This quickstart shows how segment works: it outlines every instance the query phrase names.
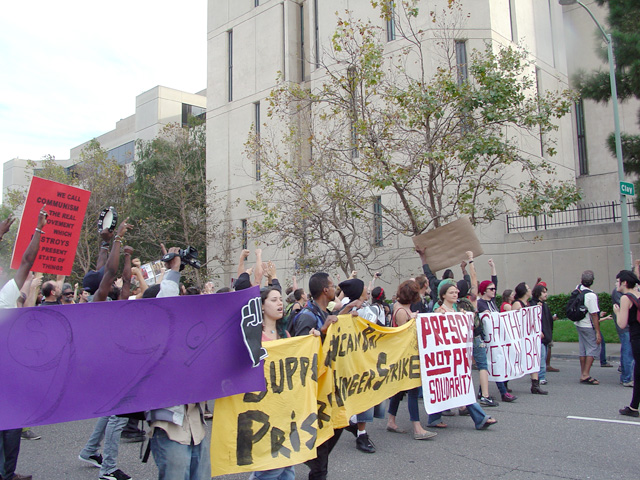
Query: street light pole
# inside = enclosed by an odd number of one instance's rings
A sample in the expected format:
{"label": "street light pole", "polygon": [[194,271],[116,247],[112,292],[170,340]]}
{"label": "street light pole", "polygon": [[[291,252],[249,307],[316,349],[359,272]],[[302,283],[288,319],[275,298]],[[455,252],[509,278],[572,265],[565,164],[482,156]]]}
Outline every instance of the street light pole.
{"label": "street light pole", "polygon": [[[618,176],[620,185],[624,180],[624,173],[619,115],[619,105],[617,91],[613,45],[611,34],[607,33],[588,7],[579,0],[559,0],[560,5],[570,5],[577,4],[586,10],[601,32],[607,44],[607,50],[609,65],[611,89],[611,99],[613,107],[615,136],[615,145],[618,170]],[[625,269],[632,270],[632,264],[630,244],[627,203],[627,196],[620,191],[621,218],[623,253]]]}

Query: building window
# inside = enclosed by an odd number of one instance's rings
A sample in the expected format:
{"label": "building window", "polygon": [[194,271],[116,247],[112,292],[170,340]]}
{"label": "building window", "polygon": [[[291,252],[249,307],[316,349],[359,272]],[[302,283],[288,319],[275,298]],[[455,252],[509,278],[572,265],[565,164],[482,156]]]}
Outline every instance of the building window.
{"label": "building window", "polygon": [[300,81],[304,83],[305,77],[305,42],[304,19],[304,6],[302,3],[299,8],[300,20],[300,62],[301,76]]}
{"label": "building window", "polygon": [[248,247],[248,234],[247,219],[242,219],[241,222],[241,231],[242,249],[247,249]]}
{"label": "building window", "polygon": [[373,213],[374,240],[374,246],[379,247],[383,247],[383,237],[382,214],[382,204],[381,195],[374,198]]}
{"label": "building window", "polygon": [[387,41],[390,42],[396,40],[396,31],[395,2],[392,0],[388,2],[389,13],[386,21]]}
{"label": "building window", "polygon": [[134,160],[135,146],[135,141],[131,141],[127,143],[115,148],[109,150],[107,153],[108,158],[111,158],[117,161],[118,164],[123,165],[130,163]]}
{"label": "building window", "polygon": [[260,4],[260,0],[254,0],[254,7],[258,7]]}
{"label": "building window", "polygon": [[[261,119],[260,116],[260,101],[254,103],[254,124],[256,138],[259,142],[260,138]],[[258,149],[255,156],[255,178],[258,182],[261,178],[261,167],[260,150]]]}
{"label": "building window", "polygon": [[577,140],[579,163],[579,175],[587,175],[589,174],[587,150],[586,131],[584,109],[583,100],[581,99],[574,103],[576,118]]}
{"label": "building window", "polygon": [[189,118],[193,117],[202,120],[206,120],[206,108],[192,105],[183,103],[182,106],[182,126],[185,127],[189,126]]}
{"label": "building window", "polygon": [[510,27],[511,41],[517,41],[517,30],[516,15],[516,11],[515,0],[509,0],[508,6],[509,6]]}
{"label": "building window", "polygon": [[230,103],[233,99],[233,32],[231,29],[228,33],[228,100]]}
{"label": "building window", "polygon": [[319,16],[318,0],[314,0],[314,30],[315,52],[315,64],[316,68],[320,67],[320,51],[319,30],[319,21],[318,14]]}
{"label": "building window", "polygon": [[[542,93],[541,72],[537,66],[535,69],[536,91],[536,95],[539,100]],[[545,139],[541,124],[539,128],[540,150],[540,155],[544,158],[545,148]],[[538,105],[538,111],[540,114],[540,108]]]}
{"label": "building window", "polygon": [[468,77],[467,53],[466,46],[466,40],[456,40],[455,43],[456,65],[457,67],[457,81],[458,85],[461,85],[467,81]]}
{"label": "building window", "polygon": [[357,75],[355,67],[351,66],[347,70],[347,74],[349,82],[349,86],[351,98],[351,113],[350,126],[351,158],[359,158],[358,144],[359,142],[357,127],[358,117],[358,86]]}

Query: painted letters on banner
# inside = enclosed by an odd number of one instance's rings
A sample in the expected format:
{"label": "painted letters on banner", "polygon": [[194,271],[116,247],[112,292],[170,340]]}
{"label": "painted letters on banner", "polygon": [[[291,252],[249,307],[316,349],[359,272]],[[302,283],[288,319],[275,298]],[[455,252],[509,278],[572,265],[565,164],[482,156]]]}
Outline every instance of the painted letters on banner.
{"label": "painted letters on banner", "polygon": [[448,409],[471,404],[475,402],[475,396],[471,373],[471,358],[473,343],[473,313],[452,312],[419,315],[416,321],[420,360],[420,364],[425,410],[430,414],[437,413]]}
{"label": "painted letters on banner", "polygon": [[33,176],[24,209],[12,258],[11,268],[17,269],[37,225],[38,213],[45,204],[48,215],[47,224],[42,235],[38,254],[31,271],[62,275],[70,275],[72,270],[85,213],[91,192],[71,186]]}
{"label": "painted letters on banner", "polygon": [[335,428],[345,427],[352,415],[361,413],[389,398],[398,392],[407,390],[420,386],[420,370],[417,343],[413,321],[396,328],[383,327],[351,315],[341,315],[337,323],[331,325],[323,344],[325,364],[333,373],[334,386],[333,390],[332,421]]}
{"label": "painted letters on banner", "polygon": [[484,338],[487,348],[487,357],[489,376],[490,381],[505,381],[518,378],[530,373],[538,372],[540,368],[541,322],[541,305],[501,313],[487,312],[480,313],[480,317],[483,322]]}
{"label": "painted letters on banner", "polygon": [[319,436],[319,416],[318,403],[318,356],[320,352],[320,339],[313,335],[272,341],[265,346],[270,354],[264,362],[264,372],[266,379],[266,390],[227,397],[216,401],[212,426],[211,453],[212,476],[280,468],[301,463],[316,456],[316,447],[333,435],[333,428],[324,428],[324,434]]}

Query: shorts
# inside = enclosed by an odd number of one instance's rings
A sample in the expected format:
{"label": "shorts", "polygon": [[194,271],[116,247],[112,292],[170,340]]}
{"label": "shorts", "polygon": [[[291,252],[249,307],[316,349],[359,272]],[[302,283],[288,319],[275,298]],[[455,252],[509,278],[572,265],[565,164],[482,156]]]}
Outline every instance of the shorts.
{"label": "shorts", "polygon": [[[486,347],[483,342],[481,336],[476,336],[478,337],[474,337],[473,344],[473,356],[478,370],[488,370],[487,357],[487,351]],[[483,346],[480,345],[483,344]]]}
{"label": "shorts", "polygon": [[596,332],[593,328],[589,328],[581,327],[576,326],[578,334],[579,346],[579,356],[583,357],[588,356],[599,357],[600,353],[600,346],[597,342]]}

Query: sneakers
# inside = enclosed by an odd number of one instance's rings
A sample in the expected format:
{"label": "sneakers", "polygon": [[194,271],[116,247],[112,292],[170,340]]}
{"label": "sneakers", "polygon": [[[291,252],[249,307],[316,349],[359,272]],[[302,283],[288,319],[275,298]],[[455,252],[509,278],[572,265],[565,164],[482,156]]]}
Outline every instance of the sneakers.
{"label": "sneakers", "polygon": [[12,480],[32,480],[32,475],[23,475],[16,473],[14,473],[14,475],[12,478]]}
{"label": "sneakers", "polygon": [[374,445],[369,438],[368,434],[365,433],[356,437],[356,448],[361,451],[367,453],[375,453],[376,450]]}
{"label": "sneakers", "polygon": [[634,380],[627,382],[621,382],[621,385],[625,387],[629,387],[633,388],[634,386]]}
{"label": "sneakers", "polygon": [[546,379],[541,379],[539,382],[540,385],[546,385],[548,383]]}
{"label": "sneakers", "polygon": [[515,401],[518,397],[507,392],[500,397],[502,397],[502,401],[509,403]]}
{"label": "sneakers", "polygon": [[624,408],[619,410],[619,414],[632,417],[639,417],[640,415],[639,411],[637,410],[633,410],[628,406]]}
{"label": "sneakers", "polygon": [[41,436],[36,434],[30,429],[26,429],[21,431],[21,439],[24,440],[37,440],[41,438]]}
{"label": "sneakers", "polygon": [[480,396],[478,403],[482,406],[491,407],[496,407],[500,404],[494,400],[491,396],[488,397]]}
{"label": "sneakers", "polygon": [[93,466],[100,468],[102,464],[103,459],[101,454],[96,454],[98,455],[92,455],[86,458],[80,455],[79,454],[78,459],[82,461],[90,464]]}
{"label": "sneakers", "polygon": [[108,474],[101,476],[99,480],[129,480],[132,478],[131,477],[127,475],[119,469],[116,470]]}

